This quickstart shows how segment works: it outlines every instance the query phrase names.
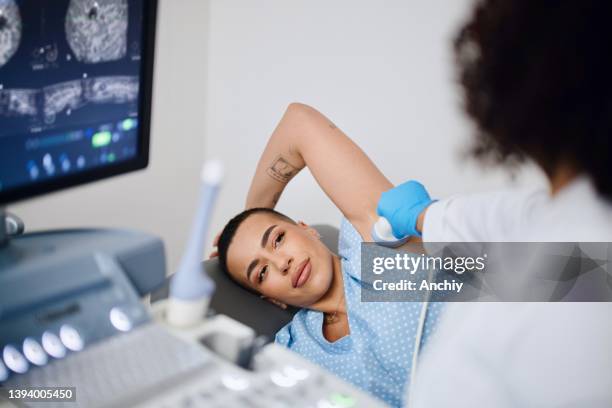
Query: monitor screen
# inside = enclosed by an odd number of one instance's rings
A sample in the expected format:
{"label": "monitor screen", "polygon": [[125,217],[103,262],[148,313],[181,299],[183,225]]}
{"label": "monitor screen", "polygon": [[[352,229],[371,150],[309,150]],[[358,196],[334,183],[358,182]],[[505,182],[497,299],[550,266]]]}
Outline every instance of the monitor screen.
{"label": "monitor screen", "polygon": [[6,203],[146,167],[148,162],[149,134],[156,1],[144,0],[0,0],[0,204]]}

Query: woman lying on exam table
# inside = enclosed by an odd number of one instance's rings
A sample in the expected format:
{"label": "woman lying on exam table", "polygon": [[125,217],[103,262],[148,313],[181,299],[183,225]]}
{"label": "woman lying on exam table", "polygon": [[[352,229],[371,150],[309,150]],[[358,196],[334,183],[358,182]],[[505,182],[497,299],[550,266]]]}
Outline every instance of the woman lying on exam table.
{"label": "woman lying on exam table", "polygon": [[[425,311],[421,303],[387,303],[361,302],[360,246],[362,241],[373,242],[369,232],[377,218],[376,209],[381,193],[394,187],[358,146],[322,114],[307,105],[291,104],[270,138],[257,167],[247,198],[246,210],[232,219],[223,230],[217,243],[221,267],[238,283],[281,307],[290,305],[302,308],[288,325],[277,333],[276,341],[394,406],[401,406],[411,372],[413,358],[421,344],[427,341],[436,322],[440,304],[431,303]],[[320,241],[316,231],[302,222],[296,222],[272,209],[289,181],[306,165],[325,192],[344,215],[340,229],[339,255],[334,254]],[[425,319],[421,336],[419,319]]]}

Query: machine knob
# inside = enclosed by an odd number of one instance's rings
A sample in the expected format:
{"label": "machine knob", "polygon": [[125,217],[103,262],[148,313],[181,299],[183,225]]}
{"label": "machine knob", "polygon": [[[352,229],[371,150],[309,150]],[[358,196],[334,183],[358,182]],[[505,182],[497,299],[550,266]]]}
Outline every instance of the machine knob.
{"label": "machine knob", "polygon": [[58,336],[50,331],[45,331],[42,336],[42,345],[45,351],[50,355],[55,358],[59,359],[65,357],[67,351],[65,346],[62,343]]}
{"label": "machine knob", "polygon": [[119,307],[113,307],[110,312],[109,317],[112,324],[117,330],[125,332],[131,330],[133,326],[132,322],[126,313]]}
{"label": "machine knob", "polygon": [[3,350],[3,358],[4,362],[9,369],[19,374],[23,374],[27,372],[29,368],[29,365],[25,357],[20,353],[18,349],[11,345],[6,345]]}
{"label": "machine knob", "polygon": [[60,338],[65,347],[72,351],[79,351],[83,349],[84,345],[83,339],[78,331],[73,327],[65,323],[60,329]]}
{"label": "machine knob", "polygon": [[9,375],[9,371],[8,370],[1,360],[0,361],[0,383],[1,383],[7,380]]}
{"label": "machine knob", "polygon": [[29,337],[24,340],[23,345],[23,353],[27,359],[29,361],[33,364],[39,366],[44,366],[48,361],[48,357],[43,348],[35,339]]}

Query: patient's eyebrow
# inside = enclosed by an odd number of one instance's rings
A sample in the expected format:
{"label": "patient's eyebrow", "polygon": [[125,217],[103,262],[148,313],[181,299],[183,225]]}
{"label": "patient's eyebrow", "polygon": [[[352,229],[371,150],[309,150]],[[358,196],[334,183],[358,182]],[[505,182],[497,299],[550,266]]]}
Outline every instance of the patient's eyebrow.
{"label": "patient's eyebrow", "polygon": [[249,265],[247,269],[246,276],[247,274],[247,281],[251,282],[250,281],[250,277],[252,272],[258,263],[259,261],[259,259],[254,259]]}
{"label": "patient's eyebrow", "polygon": [[271,226],[264,232],[261,242],[261,247],[264,248],[266,247],[267,243],[267,241],[271,232],[277,225],[276,224]]}

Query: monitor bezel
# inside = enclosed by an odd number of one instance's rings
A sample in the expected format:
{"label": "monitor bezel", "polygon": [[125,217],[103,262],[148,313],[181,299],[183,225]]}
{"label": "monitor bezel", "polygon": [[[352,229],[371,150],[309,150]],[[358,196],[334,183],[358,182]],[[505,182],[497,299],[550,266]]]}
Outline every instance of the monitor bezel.
{"label": "monitor bezel", "polygon": [[142,0],[143,8],[142,46],[141,65],[140,70],[138,132],[139,139],[138,154],[132,159],[77,173],[55,179],[51,179],[36,183],[0,192],[0,206],[70,188],[146,168],[149,163],[149,154],[154,67],[157,12],[158,6],[158,0]]}

